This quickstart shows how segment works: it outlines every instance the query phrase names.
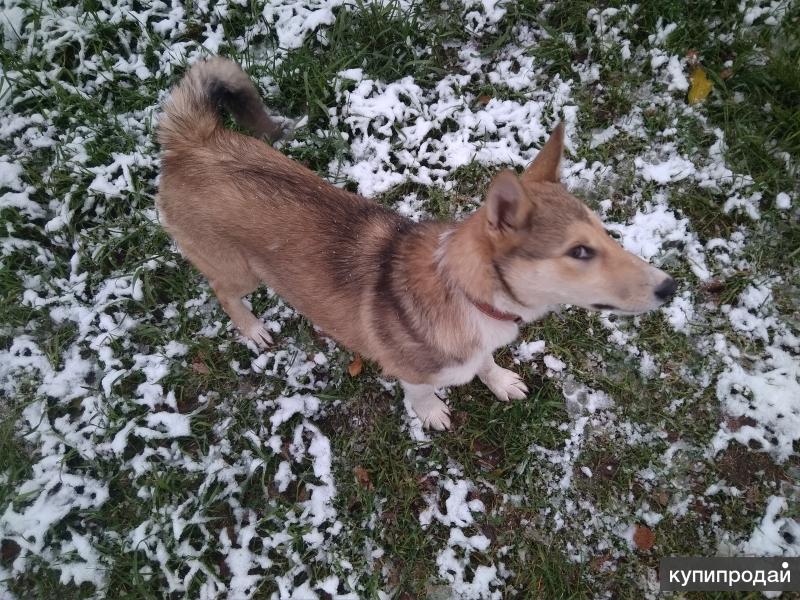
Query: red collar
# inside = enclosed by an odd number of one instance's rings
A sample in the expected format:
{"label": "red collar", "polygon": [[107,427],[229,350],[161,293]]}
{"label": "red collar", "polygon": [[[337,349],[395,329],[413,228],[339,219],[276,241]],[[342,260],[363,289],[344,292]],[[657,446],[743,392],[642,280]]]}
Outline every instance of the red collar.
{"label": "red collar", "polygon": [[520,316],[502,311],[488,304],[472,300],[471,301],[476,308],[486,315],[497,320],[514,322],[518,324],[522,324],[523,320]]}

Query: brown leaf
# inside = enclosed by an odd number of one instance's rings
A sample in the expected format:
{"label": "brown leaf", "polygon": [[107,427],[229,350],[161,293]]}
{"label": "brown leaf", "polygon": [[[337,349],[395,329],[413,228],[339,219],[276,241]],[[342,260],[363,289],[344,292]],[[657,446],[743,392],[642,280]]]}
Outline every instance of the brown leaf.
{"label": "brown leaf", "polygon": [[468,414],[466,411],[452,410],[451,408],[451,429],[459,429],[465,425],[468,419]]}
{"label": "brown leaf", "polygon": [[400,584],[402,580],[402,576],[400,570],[396,564],[390,563],[384,567],[386,575],[384,580],[389,588],[396,588]]}
{"label": "brown leaf", "polygon": [[753,426],[757,425],[757,422],[749,416],[741,415],[736,417],[732,416],[726,416],[726,424],[729,430],[733,432],[737,432],[744,426]]}
{"label": "brown leaf", "polygon": [[718,279],[712,279],[701,286],[702,290],[706,293],[711,296],[714,301],[718,303],[720,294],[725,290],[725,286],[724,282]]}
{"label": "brown leaf", "polygon": [[310,498],[310,494],[307,488],[303,485],[298,485],[295,489],[296,493],[295,495],[296,501],[301,502],[305,502]]}
{"label": "brown leaf", "polygon": [[13,540],[4,538],[0,544],[0,561],[4,564],[9,564],[15,560],[19,554],[21,549],[19,545]]}
{"label": "brown leaf", "polygon": [[477,100],[478,103],[485,106],[486,105],[491,101],[492,97],[488,95],[485,94],[478,97]]}
{"label": "brown leaf", "polygon": [[666,507],[669,503],[670,497],[669,493],[665,490],[657,490],[653,495],[653,499],[658,505],[662,507]]}
{"label": "brown leaf", "polygon": [[724,80],[726,80],[730,78],[733,74],[733,70],[730,68],[724,68],[720,73],[720,78]]}
{"label": "brown leaf", "polygon": [[499,465],[503,462],[504,456],[502,448],[496,447],[490,444],[484,442],[478,439],[473,442],[472,449],[475,452],[478,462],[484,470],[492,470],[497,469]]}
{"label": "brown leaf", "polygon": [[202,356],[198,356],[192,361],[191,366],[192,371],[198,374],[209,374],[210,370],[203,360]]}
{"label": "brown leaf", "polygon": [[216,553],[218,554],[214,557],[218,568],[219,575],[222,579],[226,580],[230,578],[232,574],[228,564],[227,563],[225,558],[222,554]]}
{"label": "brown leaf", "polygon": [[363,368],[363,361],[360,355],[356,354],[353,360],[348,366],[348,372],[351,377],[356,377],[362,372]]}
{"label": "brown leaf", "polygon": [[357,480],[361,485],[369,490],[373,490],[373,485],[370,479],[369,473],[364,467],[360,466],[353,467],[353,472]]}
{"label": "brown leaf", "polygon": [[417,478],[417,483],[420,490],[424,492],[430,493],[436,488],[437,482],[435,477],[427,474]]}
{"label": "brown leaf", "polygon": [[614,560],[612,556],[609,552],[605,552],[601,554],[596,556],[592,559],[590,563],[593,570],[597,572],[602,572],[606,564],[610,563]]}
{"label": "brown leaf", "polygon": [[496,543],[497,539],[497,531],[495,527],[489,524],[483,524],[480,528],[482,534],[489,539],[492,544]]}
{"label": "brown leaf", "polygon": [[707,506],[703,500],[698,498],[693,501],[691,506],[693,511],[698,514],[705,518],[709,517],[711,513],[711,509]]}
{"label": "brown leaf", "polygon": [[648,550],[652,548],[655,542],[655,536],[654,532],[645,526],[637,525],[633,536],[633,540],[636,547],[642,550]]}

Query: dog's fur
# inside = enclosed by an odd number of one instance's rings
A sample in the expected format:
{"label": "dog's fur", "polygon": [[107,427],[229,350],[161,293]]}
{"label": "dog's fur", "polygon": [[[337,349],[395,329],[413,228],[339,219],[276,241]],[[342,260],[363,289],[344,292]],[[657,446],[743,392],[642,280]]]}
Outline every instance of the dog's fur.
{"label": "dog's fur", "polygon": [[502,400],[524,398],[528,390],[518,375],[494,364],[492,351],[517,337],[520,322],[538,319],[562,303],[633,314],[654,309],[675,292],[675,283],[668,275],[630,254],[607,235],[599,219],[559,183],[559,168],[563,147],[563,128],[560,124],[522,177],[504,170],[491,182],[484,205],[462,222],[412,222],[374,202],[331,185],[261,141],[224,129],[219,115],[222,106],[256,134],[274,140],[281,130],[268,116],[252,83],[238,65],[219,58],[195,64],[172,93],[159,124],[159,138],[164,151],[158,205],[162,221],[188,259],[206,276],[225,310],[242,334],[264,346],[273,340],[241,299],[263,282],[339,343],[379,363],[386,374],[401,380],[408,402],[427,427],[449,428],[449,409],[434,393],[438,387],[468,383],[476,374]]}

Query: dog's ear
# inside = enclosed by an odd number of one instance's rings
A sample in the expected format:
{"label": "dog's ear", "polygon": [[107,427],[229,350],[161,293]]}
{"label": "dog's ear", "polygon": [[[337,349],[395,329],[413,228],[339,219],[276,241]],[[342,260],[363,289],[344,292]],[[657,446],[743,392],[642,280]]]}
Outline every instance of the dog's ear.
{"label": "dog's ear", "polygon": [[529,214],[533,207],[526,194],[516,174],[510,170],[505,170],[496,175],[490,185],[485,202],[487,219],[490,231],[497,233],[510,233],[522,229],[529,220]]}
{"label": "dog's ear", "polygon": [[522,176],[522,180],[526,182],[547,182],[560,183],[560,164],[563,153],[564,141],[564,127],[563,123],[559,123],[552,132],[548,140],[537,155],[533,161],[527,168]]}

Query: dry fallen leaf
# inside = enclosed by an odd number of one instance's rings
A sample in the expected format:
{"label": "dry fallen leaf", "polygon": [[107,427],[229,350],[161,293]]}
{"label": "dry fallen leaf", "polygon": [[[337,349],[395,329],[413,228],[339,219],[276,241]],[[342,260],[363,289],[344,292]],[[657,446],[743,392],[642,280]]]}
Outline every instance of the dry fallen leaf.
{"label": "dry fallen leaf", "polygon": [[670,497],[669,493],[665,490],[660,490],[655,492],[653,496],[654,501],[661,507],[666,507],[669,503]]}
{"label": "dry fallen leaf", "polygon": [[425,492],[429,493],[433,491],[436,487],[437,482],[436,477],[428,474],[417,478],[417,483],[420,489]]}
{"label": "dry fallen leaf", "polygon": [[373,489],[373,485],[370,479],[368,471],[364,467],[360,466],[353,467],[353,472],[356,478],[361,485],[369,490]]}
{"label": "dry fallen leaf", "polygon": [[655,535],[652,530],[644,526],[637,526],[633,536],[633,540],[636,547],[642,550],[648,550],[653,547],[655,540]]}
{"label": "dry fallen leaf", "polygon": [[743,426],[756,426],[757,422],[749,416],[742,415],[738,416],[732,416],[728,415],[725,420],[725,423],[730,431],[735,432],[739,431]]}
{"label": "dry fallen leaf", "polygon": [[698,65],[693,68],[690,77],[690,88],[688,94],[688,100],[689,104],[695,104],[701,102],[707,98],[713,86],[711,81],[708,78],[704,69]]}
{"label": "dry fallen leaf", "polygon": [[604,570],[606,564],[613,562],[613,557],[609,552],[605,552],[593,558],[590,563],[593,570],[597,572],[600,572]]}
{"label": "dry fallen leaf", "polygon": [[15,560],[20,553],[21,547],[14,540],[8,539],[3,539],[0,543],[0,559],[4,564],[9,564]]}
{"label": "dry fallen leaf", "polygon": [[191,364],[192,371],[198,374],[209,374],[210,370],[201,357],[196,357]]}
{"label": "dry fallen leaf", "polygon": [[491,101],[492,97],[488,95],[485,94],[478,97],[477,100],[478,103],[485,106],[486,105]]}
{"label": "dry fallen leaf", "polygon": [[348,366],[348,372],[351,377],[356,377],[362,372],[363,368],[363,362],[361,356],[358,354],[356,354],[353,360]]}

